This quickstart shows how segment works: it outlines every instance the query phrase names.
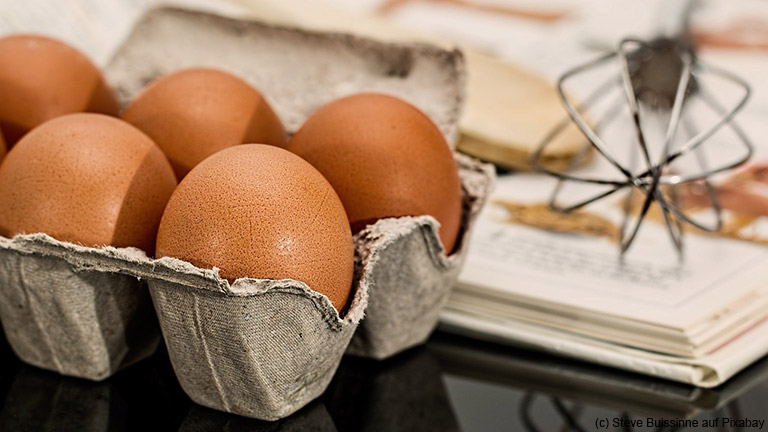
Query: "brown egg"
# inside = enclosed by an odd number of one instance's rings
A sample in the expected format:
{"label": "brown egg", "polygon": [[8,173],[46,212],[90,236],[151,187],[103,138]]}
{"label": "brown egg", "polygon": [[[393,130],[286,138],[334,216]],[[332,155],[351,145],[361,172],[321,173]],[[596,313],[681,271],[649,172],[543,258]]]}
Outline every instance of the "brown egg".
{"label": "brown egg", "polygon": [[158,226],[164,209],[176,185],[175,177],[169,163],[157,146],[142,132],[119,119],[98,114],[79,113],[59,117],[42,124],[25,135],[9,153],[0,168],[0,235],[9,237],[22,233],[46,233],[59,240],[95,247],[106,245],[121,247],[134,246],[152,254]]}
{"label": "brown egg", "polygon": [[5,135],[5,141],[9,147],[28,131],[38,125],[52,118],[71,113],[82,112],[89,112],[118,115],[118,105],[115,95],[106,83],[100,71],[86,56],[66,44],[46,37],[31,35],[14,35],[0,38],[0,125]]}
{"label": "brown egg", "polygon": [[169,159],[180,180],[193,168],[209,156],[227,147],[247,143],[259,143],[285,147],[287,139],[285,130],[280,120],[260,93],[243,80],[225,72],[208,69],[190,69],[164,76],[149,85],[124,112],[123,118],[149,135],[160,147]]}
{"label": "brown egg", "polygon": [[305,159],[322,173],[334,187],[344,205],[354,233],[381,218],[407,216],[432,215],[440,224],[440,238],[447,253],[453,250],[460,226],[462,213],[461,192],[457,167],[449,147],[440,131],[427,116],[411,105],[397,98],[380,94],[358,94],[329,103],[314,113],[289,142],[288,149]]}
{"label": "brown egg", "polygon": [[202,268],[219,268],[221,276],[232,281],[238,278],[292,279],[304,282],[312,289],[326,295],[340,312],[346,305],[351,287],[354,267],[354,252],[351,234],[343,207],[332,187],[315,168],[290,152],[273,146],[253,144],[237,146],[222,151],[206,159],[188,174],[171,197],[162,219],[157,240],[157,255],[182,259]]}
{"label": "brown egg", "polygon": [[2,129],[0,129],[0,161],[1,163],[3,159],[7,152],[6,145],[4,141],[2,133]]}

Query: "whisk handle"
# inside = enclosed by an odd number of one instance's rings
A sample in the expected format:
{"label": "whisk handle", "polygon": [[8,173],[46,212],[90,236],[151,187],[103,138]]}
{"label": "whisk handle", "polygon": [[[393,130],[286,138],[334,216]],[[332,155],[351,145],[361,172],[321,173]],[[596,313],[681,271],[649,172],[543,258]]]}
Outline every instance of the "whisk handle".
{"label": "whisk handle", "polygon": [[693,10],[700,2],[699,0],[666,0],[658,3],[660,9],[657,11],[658,19],[658,26],[657,33],[660,37],[672,39],[687,39],[690,17]]}

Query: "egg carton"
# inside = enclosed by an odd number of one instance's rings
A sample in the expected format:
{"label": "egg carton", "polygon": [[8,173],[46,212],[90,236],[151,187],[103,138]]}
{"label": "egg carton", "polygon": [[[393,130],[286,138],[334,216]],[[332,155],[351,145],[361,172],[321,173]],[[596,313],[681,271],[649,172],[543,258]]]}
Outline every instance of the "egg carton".
{"label": "egg carton", "polygon": [[[218,269],[202,269],[172,258],[152,259],[136,248],[92,248],[61,242],[43,234],[20,235],[12,239],[0,238],[0,318],[11,346],[24,362],[65,374],[99,381],[151,354],[158,342],[158,320],[175,372],[186,393],[199,405],[265,420],[283,419],[323,393],[345,351],[374,358],[385,358],[424,341],[436,325],[439,309],[445,302],[465,256],[471,224],[488,194],[493,175],[490,166],[456,154],[463,194],[463,223],[455,252],[446,258],[437,236],[438,223],[430,216],[383,219],[357,234],[353,302],[342,318],[327,298],[298,281],[240,279],[231,284],[218,276]],[[117,51],[104,73],[118,91],[123,107],[157,76],[190,67],[209,66],[233,72],[263,92],[292,134],[317,107],[348,94],[367,91],[387,93],[409,101],[430,116],[450,142],[454,144],[463,100],[464,66],[461,53],[419,44],[390,44],[347,35],[307,31],[237,20],[189,10],[163,8],[149,11]]]}
{"label": "egg carton", "polygon": [[438,323],[440,311],[447,301],[465,258],[470,228],[489,195],[494,175],[493,168],[459,153],[454,153],[462,188],[462,222],[454,252],[447,257],[438,236],[439,225],[435,219],[429,216],[390,218],[380,220],[364,229],[355,236],[356,255],[362,257],[377,254],[382,263],[374,267],[366,314],[348,349],[348,354],[378,359],[385,359],[426,341]]}
{"label": "egg carton", "polygon": [[[123,107],[135,98],[149,82],[166,74],[190,67],[211,67],[225,70],[242,78],[261,91],[283,121],[289,134],[293,134],[316,109],[339,98],[361,92],[381,92],[406,100],[428,115],[443,133],[449,145],[454,146],[465,95],[466,72],[463,57],[458,50],[447,50],[424,44],[392,44],[346,34],[309,31],[223,17],[207,13],[175,8],[160,8],[152,11],[141,20],[105,70],[108,79],[116,88]],[[366,317],[350,349],[351,354],[382,359],[425,341],[437,324],[439,310],[444,305],[465,256],[461,239],[453,255],[446,257],[437,238],[430,238],[427,232],[437,228],[433,218],[401,218],[397,221],[381,221],[358,235],[358,254],[369,254],[371,246],[363,245],[383,232],[397,232],[402,234],[399,240],[385,245],[386,263],[396,263],[391,270],[379,270]],[[464,236],[487,195],[494,176],[492,167],[458,155],[457,162],[462,169],[463,206],[464,218],[460,237]],[[423,236],[413,239],[407,238],[412,226],[419,226]]]}
{"label": "egg carton", "polygon": [[92,248],[59,241],[44,234],[26,234],[7,239],[0,236],[0,314],[9,343],[18,356],[27,363],[67,375],[96,380],[104,379],[124,367],[151,354],[159,341],[156,319],[151,309],[154,305],[176,375],[185,392],[197,403],[220,410],[266,420],[274,420],[289,415],[320,395],[330,381],[365,310],[373,263],[378,257],[376,253],[357,261],[353,299],[344,317],[340,316],[327,297],[294,280],[238,279],[232,284],[218,276],[218,269],[200,269],[187,262],[167,257],[154,260],[136,248]]}
{"label": "egg carton", "polygon": [[137,249],[120,250],[113,248],[95,249],[58,241],[44,234],[18,235],[11,240],[0,236],[0,317],[7,340],[15,353],[26,363],[66,375],[99,381],[152,354],[160,341],[160,331],[146,282],[130,275],[120,273],[124,260],[147,256]]}

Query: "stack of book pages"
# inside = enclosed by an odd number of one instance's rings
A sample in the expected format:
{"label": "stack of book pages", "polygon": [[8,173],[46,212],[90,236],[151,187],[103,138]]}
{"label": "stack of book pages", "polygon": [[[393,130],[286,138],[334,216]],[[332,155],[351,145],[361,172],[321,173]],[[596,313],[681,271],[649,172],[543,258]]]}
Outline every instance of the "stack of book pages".
{"label": "stack of book pages", "polygon": [[[551,212],[547,204],[556,180],[539,174],[515,173],[501,176],[490,202],[482,213],[470,243],[470,253],[442,319],[444,329],[484,339],[521,345],[591,362],[706,387],[716,386],[768,353],[768,161],[767,128],[761,120],[768,109],[756,102],[738,118],[741,125],[755,137],[756,155],[745,167],[712,180],[723,208],[723,229],[714,235],[685,226],[682,257],[675,252],[657,205],[652,207],[628,253],[620,260],[617,246],[627,194],[617,193],[568,215]],[[729,160],[726,152],[734,149],[732,138],[722,135],[706,153],[712,162]],[[606,175],[606,163],[597,157],[578,171],[579,175]],[[566,185],[559,196],[566,201],[596,193],[583,190],[587,185]],[[712,220],[714,211],[700,204],[687,209],[695,219]],[[682,187],[680,191],[684,206],[693,189]],[[614,136],[613,142],[631,142],[630,138]],[[629,204],[638,205],[640,193]],[[616,127],[628,134],[632,128]]]}
{"label": "stack of book pages", "polygon": [[[593,203],[568,216],[550,211],[548,204],[557,181],[548,176],[523,172],[501,173],[495,191],[475,227],[465,266],[441,320],[444,329],[478,338],[533,348],[568,357],[704,387],[718,386],[768,353],[768,123],[768,58],[764,32],[738,43],[713,45],[702,39],[698,52],[701,61],[729,70],[743,78],[751,86],[751,99],[734,119],[756,147],[751,160],[743,167],[711,178],[723,210],[723,228],[715,234],[684,226],[682,258],[675,251],[657,205],[652,206],[630,250],[620,260],[617,243],[622,226],[625,204],[634,212],[628,223],[633,223],[643,200],[640,190],[628,198],[629,187]],[[690,154],[668,168],[667,173],[685,174],[701,170],[695,159],[699,156],[713,168],[737,159],[741,141],[727,125],[701,145],[699,155]],[[613,122],[599,133],[613,155],[631,169],[635,174],[647,169],[626,107]],[[745,7],[726,8],[726,2],[709,2],[693,20],[692,31],[714,34],[751,15]],[[675,188],[683,210],[695,220],[712,225],[715,214],[701,183]],[[681,127],[671,144],[674,152],[692,135],[716,123],[712,112],[692,102],[684,104],[683,115],[688,127]],[[659,161],[668,117],[641,112],[652,161]],[[593,158],[574,170],[575,175],[621,180],[621,173],[594,151]],[[557,197],[565,205],[608,191],[594,185],[567,183]],[[724,106],[733,107],[739,93],[701,74],[694,79],[719,98]],[[565,91],[582,101],[605,77],[586,77]],[[611,26],[611,35],[594,36],[609,47],[625,36],[628,29]],[[609,105],[592,107],[587,120],[596,123],[611,109]],[[584,55],[569,57],[570,66],[563,65],[558,74],[589,59]],[[662,187],[661,194],[671,193],[671,188]]]}
{"label": "stack of book pages", "polygon": [[639,238],[635,253],[621,264],[616,257],[616,245],[607,240],[585,240],[577,236],[555,235],[527,226],[508,222],[491,209],[477,228],[466,265],[442,318],[443,328],[479,338],[524,345],[556,354],[706,387],[717,386],[768,352],[768,248],[742,241],[688,235],[685,262],[679,267],[675,258],[653,252],[668,246],[663,236]]}

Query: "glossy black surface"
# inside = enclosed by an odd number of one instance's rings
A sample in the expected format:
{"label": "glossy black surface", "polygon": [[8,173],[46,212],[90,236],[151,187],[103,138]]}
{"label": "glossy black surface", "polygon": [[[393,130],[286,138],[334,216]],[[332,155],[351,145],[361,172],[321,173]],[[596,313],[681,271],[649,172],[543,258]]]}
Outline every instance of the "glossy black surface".
{"label": "glossy black surface", "polygon": [[760,422],[768,417],[768,360],[762,360],[720,388],[707,390],[519,350],[437,333],[426,346],[414,349],[384,362],[345,357],[333,383],[321,398],[290,417],[278,422],[262,422],[218,412],[193,404],[177,383],[164,346],[151,358],[101,383],[69,378],[21,364],[2,338],[0,345],[1,374],[0,379],[0,431],[91,431],[96,432],[146,430],[193,431],[493,431],[512,430],[545,431],[597,430],[596,420],[607,419],[609,427],[601,430],[761,430],[730,425],[708,428],[672,428],[646,427],[648,419],[696,419],[700,422],[717,418],[749,419]]}

